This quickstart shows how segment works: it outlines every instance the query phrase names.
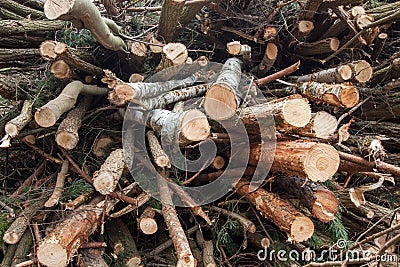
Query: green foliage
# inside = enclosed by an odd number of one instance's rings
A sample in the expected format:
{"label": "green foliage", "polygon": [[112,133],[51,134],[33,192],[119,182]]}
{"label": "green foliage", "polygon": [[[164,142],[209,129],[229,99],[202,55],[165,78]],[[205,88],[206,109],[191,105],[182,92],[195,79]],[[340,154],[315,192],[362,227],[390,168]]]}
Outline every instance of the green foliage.
{"label": "green foliage", "polygon": [[[269,261],[269,257],[273,257],[271,263],[273,266],[282,267],[290,266],[296,262],[294,261],[289,257],[289,253],[294,250],[293,249],[293,248],[288,245],[288,243],[278,242],[273,242],[268,249],[269,252],[270,250],[270,255],[268,252],[268,259]],[[276,258],[279,251],[284,251],[286,252],[284,257],[285,261],[281,261]],[[271,253],[274,249],[275,253]],[[278,254],[282,256],[282,252]]]}
{"label": "green foliage", "polygon": [[323,244],[324,244],[321,238],[314,232],[313,236],[309,239],[309,242],[308,240],[310,246],[313,250],[317,250],[320,249]]}
{"label": "green foliage", "polygon": [[7,216],[6,214],[0,214],[0,246],[3,246],[3,236],[6,230],[8,229],[12,222],[10,221],[8,221]]}
{"label": "green foliage", "polygon": [[372,9],[373,8],[378,7],[382,5],[382,3],[378,0],[368,0],[367,2],[367,4],[368,2]]}
{"label": "green foliage", "polygon": [[228,258],[229,257],[236,254],[239,248],[239,244],[235,243],[234,240],[238,240],[238,238],[236,238],[240,236],[240,230],[241,228],[240,223],[235,220],[227,220],[221,227],[220,229],[216,229],[216,233],[217,233],[215,241],[215,246],[219,251],[219,246],[222,246],[227,254]]}
{"label": "green foliage", "polygon": [[342,209],[340,205],[339,210],[335,216],[335,218],[327,224],[326,229],[325,227],[325,232],[328,233],[334,243],[341,239],[344,240],[348,241],[349,239],[348,233],[348,229],[344,226],[341,218],[341,213]]}
{"label": "green foliage", "polygon": [[67,184],[65,188],[64,192],[61,198],[61,201],[66,201],[72,199],[74,199],[81,195],[93,190],[93,187],[84,180],[82,179],[74,179],[72,182]]}
{"label": "green foliage", "polygon": [[66,27],[62,30],[58,32],[57,33],[56,39],[61,42],[63,42],[69,46],[73,48],[77,48],[88,47],[93,46],[95,43],[95,39],[92,35],[90,31],[86,29],[82,29],[78,30],[76,28],[71,26],[72,27]]}

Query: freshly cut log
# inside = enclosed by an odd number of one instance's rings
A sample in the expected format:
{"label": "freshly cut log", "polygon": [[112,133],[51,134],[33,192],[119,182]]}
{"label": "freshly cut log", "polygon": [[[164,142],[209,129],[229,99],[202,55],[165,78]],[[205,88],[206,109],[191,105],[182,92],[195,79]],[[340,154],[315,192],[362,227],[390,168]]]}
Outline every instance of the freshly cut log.
{"label": "freshly cut log", "polygon": [[57,58],[57,55],[54,50],[56,43],[52,41],[44,41],[46,42],[42,42],[39,49],[40,53],[40,54],[44,59],[49,60],[53,60]]}
{"label": "freshly cut log", "polygon": [[133,73],[129,78],[129,83],[133,83],[142,82],[144,81],[144,76],[140,74],[136,73]]}
{"label": "freshly cut log", "polygon": [[196,85],[180,89],[167,92],[155,97],[151,98],[144,98],[137,100],[132,100],[136,103],[145,108],[149,110],[162,108],[166,108],[170,104],[186,100],[196,98],[194,97],[199,97],[205,93],[210,86],[209,84],[199,84],[201,85]]}
{"label": "freshly cut log", "polygon": [[181,80],[171,80],[163,82],[145,83],[147,82],[127,83],[123,83],[115,85],[115,92],[118,97],[122,100],[130,101],[134,101],[134,99],[147,98],[155,97],[175,89],[185,88],[192,85],[205,79],[200,73],[195,73]]}
{"label": "freshly cut log", "polygon": [[334,38],[329,38],[318,41],[311,43],[300,43],[296,46],[295,51],[297,53],[303,56],[313,56],[328,53],[334,52],[335,51],[339,48],[340,42],[337,38],[333,37]]}
{"label": "freshly cut log", "polygon": [[12,138],[13,138],[17,137],[19,133],[32,119],[32,115],[33,101],[27,100],[25,100],[20,114],[18,116],[6,123],[5,128],[5,132]]}
{"label": "freshly cut log", "polygon": [[314,23],[310,20],[300,20],[297,25],[297,26],[294,31],[293,35],[297,38],[301,38],[308,35],[314,28]]}
{"label": "freshly cut log", "polygon": [[133,110],[129,110],[128,118],[151,128],[155,133],[159,135],[169,144],[173,144],[177,142],[181,145],[185,145],[192,142],[201,141],[207,138],[210,133],[210,126],[206,117],[202,112],[196,109],[192,109],[178,113],[167,110],[159,109],[155,109],[145,114],[145,111]]}
{"label": "freshly cut log", "polygon": [[388,34],[386,33],[380,33],[375,40],[373,51],[371,55],[371,60],[375,61],[378,58],[382,51],[386,41],[388,37]]}
{"label": "freshly cut log", "polygon": [[149,205],[143,212],[138,220],[138,227],[144,234],[149,235],[156,233],[158,229],[158,225],[155,219],[154,220],[155,215],[155,211]]}
{"label": "freshly cut log", "polygon": [[309,123],[311,116],[311,109],[307,100],[298,95],[293,95],[282,98],[269,102],[248,107],[242,108],[239,110],[240,118],[245,126],[247,131],[252,134],[256,134],[260,132],[259,125],[260,121],[274,117],[275,121],[275,127],[279,130],[288,130],[299,127],[304,127]]}
{"label": "freshly cut log", "polygon": [[168,155],[166,155],[153,131],[148,131],[146,134],[148,141],[149,146],[153,159],[157,166],[161,167],[162,168],[166,167],[170,169],[171,165]]}
{"label": "freshly cut log", "polygon": [[359,101],[359,93],[357,89],[350,83],[336,84],[330,84],[314,82],[311,81],[301,84],[298,88],[299,93],[308,98],[314,101],[330,104],[336,106],[348,108],[354,107]]}
{"label": "freshly cut log", "polygon": [[251,47],[248,45],[244,45],[242,44],[238,41],[235,41],[227,43],[227,52],[231,55],[235,56],[242,55],[250,55],[251,53]]}
{"label": "freshly cut log", "polygon": [[48,208],[54,206],[58,203],[63,191],[65,179],[68,173],[69,166],[69,162],[68,160],[64,160],[60,171],[57,176],[56,184],[53,192],[49,199],[45,202],[44,206]]}
{"label": "freshly cut log", "polygon": [[[125,43],[120,37],[114,35],[105,21],[101,16],[99,11],[92,1],[88,0],[62,1],[64,0],[46,0],[44,6],[44,12],[47,18],[52,19],[64,19],[63,15],[68,14],[68,17],[72,17],[83,22],[84,26],[91,31],[96,40],[106,48],[115,51],[127,50]],[[118,25],[114,25],[117,29]]]}
{"label": "freshly cut log", "polygon": [[93,174],[93,185],[97,191],[104,195],[110,194],[116,187],[125,167],[125,161],[123,149],[117,149],[110,153],[105,162],[101,165],[100,169]]}
{"label": "freshly cut log", "polygon": [[312,114],[310,122],[304,127],[298,128],[292,128],[292,132],[301,136],[305,136],[321,138],[327,138],[335,133],[338,126],[338,122],[336,118],[332,115],[324,111],[319,111],[319,112]]}
{"label": "freshly cut log", "polygon": [[66,149],[71,150],[75,148],[79,140],[79,136],[78,131],[81,125],[84,116],[86,112],[89,108],[92,101],[92,98],[89,96],[85,96],[75,108],[69,112],[64,120],[60,124],[56,133],[55,138],[57,144]]}
{"label": "freshly cut log", "polygon": [[267,26],[264,28],[263,35],[263,39],[266,41],[270,41],[275,39],[278,35],[278,29],[276,27],[272,26]]}
{"label": "freshly cut log", "polygon": [[177,31],[177,27],[179,23],[179,19],[181,15],[185,2],[185,0],[167,0],[163,2],[159,23],[157,35],[163,38],[166,43],[173,41],[176,36]]}
{"label": "freshly cut log", "polygon": [[52,63],[50,67],[50,71],[57,79],[64,80],[71,78],[72,74],[72,70],[70,66],[63,60],[57,60]]}
{"label": "freshly cut log", "polygon": [[239,85],[241,78],[241,67],[242,63],[240,59],[236,58],[229,58],[223,66],[220,74],[213,85],[209,88],[206,94],[204,101],[204,107],[205,113],[212,119],[217,120],[223,120],[231,118],[239,107],[242,98],[245,92],[240,91]]}
{"label": "freshly cut log", "polygon": [[329,222],[335,218],[335,214],[339,211],[338,210],[339,203],[334,194],[324,186],[321,185],[312,181],[304,181],[304,179],[294,176],[279,176],[274,179],[273,186],[280,191],[284,192],[297,197],[303,205],[304,205],[310,210],[314,217],[325,223]]}
{"label": "freshly cut log", "polygon": [[126,225],[121,219],[117,218],[106,222],[105,229],[110,242],[111,247],[115,255],[119,258],[118,262],[124,266],[131,267],[138,267],[141,263],[141,258],[138,252],[135,242]]}
{"label": "freshly cut log", "polygon": [[326,83],[341,83],[346,81],[352,78],[352,68],[348,65],[344,65],[336,67],[309,74],[300,76],[295,79],[297,83],[312,81]]}
{"label": "freshly cut log", "polygon": [[145,59],[147,50],[147,46],[145,44],[138,42],[129,42],[128,45],[128,47],[131,53],[130,54],[131,57],[134,62],[138,64],[143,64]]}
{"label": "freshly cut log", "polygon": [[258,75],[261,76],[265,75],[266,72],[271,69],[275,62],[277,58],[278,54],[278,48],[276,44],[272,42],[268,42],[266,46],[266,48],[263,59],[258,67]]}
{"label": "freshly cut log", "polygon": [[[327,144],[308,141],[302,141],[279,141],[276,146],[273,163],[271,169],[272,171],[276,171],[305,178],[315,182],[329,180],[337,172],[340,161],[338,153],[335,148]],[[263,146],[260,144],[251,144],[251,151],[249,160],[249,164],[255,166],[266,157],[261,150]]]}
{"label": "freshly cut log", "polygon": [[79,81],[73,81],[66,86],[58,97],[52,100],[42,107],[37,110],[35,114],[35,120],[40,126],[45,127],[49,127],[54,125],[61,115],[72,108],[75,104],[78,97],[80,93],[92,95],[107,95],[108,89],[106,88],[98,87],[94,85],[86,85]]}
{"label": "freshly cut log", "polygon": [[218,155],[214,158],[214,159],[212,163],[212,167],[217,170],[218,170],[222,169],[225,165],[225,160],[222,156]]}
{"label": "freshly cut log", "polygon": [[167,45],[163,46],[162,51],[162,58],[160,64],[157,66],[156,71],[160,71],[169,67],[181,65],[186,63],[188,58],[188,52],[186,46],[181,43],[168,43]]}
{"label": "freshly cut log", "polygon": [[372,77],[373,73],[373,69],[369,63],[367,61],[363,60],[358,60],[360,61],[355,61],[348,64],[351,67],[352,71],[352,80],[359,83],[364,83],[369,81]]}
{"label": "freshly cut log", "polygon": [[197,260],[193,256],[186,236],[178,217],[176,211],[172,205],[171,206],[172,201],[170,188],[168,186],[167,182],[163,179],[158,179],[158,184],[160,196],[162,204],[162,213],[169,232],[169,234],[175,248],[176,254],[178,261],[176,267],[195,267],[197,264]]}
{"label": "freshly cut log", "polygon": [[314,234],[314,223],[300,212],[289,202],[280,198],[277,194],[269,192],[262,188],[251,191],[250,184],[248,181],[241,179],[235,185],[235,192],[245,198],[261,212],[264,217],[270,220],[283,231],[288,234],[288,239],[297,242],[302,242],[307,240]]}
{"label": "freshly cut log", "polygon": [[39,199],[38,199],[28,207],[23,210],[10,226],[5,232],[3,238],[4,241],[8,244],[16,244],[21,238],[25,231],[28,227],[32,218],[33,218],[39,209],[43,208],[43,206],[47,198],[48,197],[44,196]]}
{"label": "freshly cut log", "polygon": [[248,240],[250,243],[258,248],[264,249],[269,247],[271,243],[271,241],[268,237],[264,236],[263,235],[256,232],[257,233],[249,234],[248,236]]}

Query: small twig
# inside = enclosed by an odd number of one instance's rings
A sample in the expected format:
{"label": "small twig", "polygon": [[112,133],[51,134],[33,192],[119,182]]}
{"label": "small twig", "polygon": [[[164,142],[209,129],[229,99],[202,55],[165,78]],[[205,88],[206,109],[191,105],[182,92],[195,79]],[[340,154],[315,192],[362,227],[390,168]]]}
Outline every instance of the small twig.
{"label": "small twig", "polygon": [[41,175],[45,169],[46,165],[46,161],[43,161],[39,166],[34,172],[34,173],[27,178],[17,189],[14,193],[10,195],[11,200],[12,199],[14,199],[17,197],[22,193],[24,189],[32,184],[32,181]]}
{"label": "small twig", "polygon": [[15,217],[15,213],[14,210],[5,203],[0,200],[0,207],[3,208],[9,212],[11,218],[14,218]]}
{"label": "small twig", "polygon": [[346,117],[350,115],[366,102],[371,98],[370,96],[368,97],[361,102],[359,103],[351,109],[342,115],[341,116],[338,120],[337,124],[341,124],[339,123]]}
{"label": "small twig", "polygon": [[300,61],[299,61],[294,64],[282,70],[270,75],[263,78],[261,78],[255,81],[255,83],[259,86],[261,86],[290,74],[298,70],[300,66]]}
{"label": "small twig", "polygon": [[30,144],[27,142],[23,140],[24,143],[36,152],[48,160],[53,162],[57,164],[62,164],[62,160],[59,159],[54,157],[49,154],[48,154],[39,148],[34,145]]}
{"label": "small twig", "polygon": [[97,248],[103,248],[107,247],[107,244],[104,242],[86,242],[88,243],[83,243],[80,247],[80,249]]}

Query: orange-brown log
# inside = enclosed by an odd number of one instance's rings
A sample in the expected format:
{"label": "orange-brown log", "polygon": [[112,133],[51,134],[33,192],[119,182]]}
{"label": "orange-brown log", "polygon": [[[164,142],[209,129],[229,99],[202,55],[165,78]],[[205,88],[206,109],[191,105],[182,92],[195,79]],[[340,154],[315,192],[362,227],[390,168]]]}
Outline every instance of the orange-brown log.
{"label": "orange-brown log", "polygon": [[72,74],[72,71],[70,66],[63,60],[58,60],[54,62],[53,62],[50,67],[50,72],[58,79],[62,80],[71,78]]}
{"label": "orange-brown log", "polygon": [[266,72],[271,69],[275,62],[277,58],[278,54],[278,48],[276,44],[272,42],[268,42],[266,46],[266,48],[263,59],[258,67],[258,75],[261,76],[265,75]]}
{"label": "orange-brown log", "polygon": [[[309,179],[312,181],[325,181],[331,179],[338,169],[340,161],[338,153],[335,148],[327,144],[308,141],[279,141],[276,146],[273,163],[271,169],[272,171],[276,171]],[[263,161],[266,156],[264,151],[261,151],[262,145],[260,144],[251,144],[251,151],[249,161],[249,165],[256,166],[260,160]]]}
{"label": "orange-brown log", "polygon": [[261,212],[264,217],[270,220],[282,230],[287,233],[289,240],[292,240],[296,242],[300,242],[308,240],[314,234],[314,223],[300,212],[288,201],[280,198],[277,194],[269,192],[262,188],[259,188],[253,191],[248,181],[242,179],[236,183],[235,188],[237,194],[244,197]]}
{"label": "orange-brown log", "polygon": [[338,211],[339,203],[334,194],[328,189],[326,187],[312,181],[305,182],[304,179],[294,176],[279,176],[274,179],[273,188],[294,196],[299,199],[301,203],[307,207],[310,210],[314,217],[318,218],[321,221],[326,223],[334,219],[335,215]]}

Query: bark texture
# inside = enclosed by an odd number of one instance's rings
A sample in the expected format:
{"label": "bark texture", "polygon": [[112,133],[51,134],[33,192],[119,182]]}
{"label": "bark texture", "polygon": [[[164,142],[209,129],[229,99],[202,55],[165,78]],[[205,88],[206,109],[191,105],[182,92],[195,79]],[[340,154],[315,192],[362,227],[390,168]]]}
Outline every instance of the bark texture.
{"label": "bark texture", "polygon": [[97,191],[104,195],[110,194],[116,187],[125,167],[125,161],[123,149],[117,149],[112,152],[107,158],[98,171],[93,174],[93,185]]}

